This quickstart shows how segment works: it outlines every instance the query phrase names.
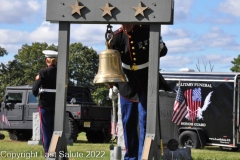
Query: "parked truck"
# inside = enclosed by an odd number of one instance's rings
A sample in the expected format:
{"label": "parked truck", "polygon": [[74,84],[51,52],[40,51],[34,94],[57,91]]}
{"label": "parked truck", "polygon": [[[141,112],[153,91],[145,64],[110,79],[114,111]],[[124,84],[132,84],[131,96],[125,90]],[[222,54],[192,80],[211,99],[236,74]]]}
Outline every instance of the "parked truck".
{"label": "parked truck", "polygon": [[[69,86],[67,90],[66,110],[69,114],[69,124],[70,138],[72,138],[74,142],[76,141],[79,133],[82,132],[86,132],[86,136],[89,142],[96,143],[110,142],[111,136],[110,132],[111,128],[111,116],[112,106],[97,106],[94,102],[90,93],[90,91],[87,87],[83,87]],[[7,130],[9,133],[10,139],[22,141],[23,140],[30,140],[32,136],[32,118],[33,112],[38,112],[38,103],[32,92],[32,85],[26,85],[22,86],[10,86],[6,87],[4,99],[1,105],[1,114],[7,117],[7,118],[11,125],[3,124],[1,127],[2,130]]]}
{"label": "parked truck", "polygon": [[[187,113],[178,127],[179,144],[183,147],[201,148],[208,145],[217,146],[224,149],[239,150],[240,146],[240,83],[240,73],[228,73],[186,72],[161,72],[161,73],[173,91],[177,92],[179,86],[181,90],[185,101]],[[173,110],[173,106],[170,106],[171,114]]]}

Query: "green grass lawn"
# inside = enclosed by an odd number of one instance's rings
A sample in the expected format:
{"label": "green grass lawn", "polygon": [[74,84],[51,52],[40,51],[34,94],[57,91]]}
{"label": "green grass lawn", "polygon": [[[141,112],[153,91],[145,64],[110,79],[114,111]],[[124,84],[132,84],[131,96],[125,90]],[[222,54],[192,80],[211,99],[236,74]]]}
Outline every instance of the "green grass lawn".
{"label": "green grass lawn", "polygon": [[[5,140],[0,140],[0,159],[3,160],[8,160],[17,159],[22,160],[31,159],[36,160],[45,159],[42,154],[44,154],[42,145],[30,145],[29,146],[27,142],[11,141],[9,137],[7,132],[5,131],[1,131],[5,136]],[[80,159],[95,160],[97,159],[102,160],[110,160],[110,154],[109,145],[111,144],[92,144],[87,142],[86,138],[85,133],[81,133],[78,137],[77,143],[73,143],[73,146],[67,145],[68,155],[72,157],[68,159],[71,160],[76,160]]]}
{"label": "green grass lawn", "polygon": [[192,158],[195,160],[240,160],[240,151],[233,151],[225,150],[221,150],[220,147],[214,146],[205,146],[204,149],[193,149],[191,150],[192,154]]}
{"label": "green grass lawn", "polygon": [[[14,141],[10,140],[7,132],[5,131],[1,131],[1,134],[2,133],[6,136],[4,140],[0,140],[0,159],[3,160],[8,160],[17,159],[22,160],[31,159],[36,160],[45,159],[43,156],[43,149],[41,145],[30,145],[29,146],[27,142],[22,142]],[[85,133],[81,133],[78,137],[77,143],[74,143],[73,146],[67,146],[68,153],[70,157],[69,160],[82,160],[80,159],[87,160],[97,160],[95,159],[104,160],[110,160],[110,154],[109,145],[111,144],[92,144],[87,142],[86,138]],[[191,155],[194,160],[240,160],[240,152],[227,151],[223,151],[218,147],[214,147],[210,146],[212,147],[204,147],[204,149],[192,149],[191,151]]]}

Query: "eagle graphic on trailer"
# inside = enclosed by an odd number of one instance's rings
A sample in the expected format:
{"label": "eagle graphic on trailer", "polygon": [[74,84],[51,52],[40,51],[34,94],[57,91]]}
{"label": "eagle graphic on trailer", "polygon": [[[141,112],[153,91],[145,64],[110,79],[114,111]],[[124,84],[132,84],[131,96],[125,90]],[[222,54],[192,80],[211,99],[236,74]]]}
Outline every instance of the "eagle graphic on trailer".
{"label": "eagle graphic on trailer", "polygon": [[[173,115],[170,119],[173,124],[172,128],[178,131],[177,139],[179,139],[179,146],[183,147],[202,148],[205,146],[217,146],[231,150],[240,150],[240,131],[239,133],[240,116],[239,112],[240,108],[240,73],[219,73],[201,72],[197,73],[193,72],[161,72],[165,80],[172,90],[176,90],[176,87],[181,86],[181,98],[177,98],[180,92],[176,91],[176,93],[172,94],[172,98],[176,97],[173,101],[173,109],[172,113],[176,113],[174,106],[176,101],[180,99],[179,104],[183,104],[184,110],[178,113],[181,115],[185,114],[179,123],[175,123],[172,119]],[[167,135],[171,134],[172,130],[170,130],[165,133]],[[175,134],[171,136],[175,138]]]}
{"label": "eagle graphic on trailer", "polygon": [[205,111],[208,107],[211,102],[210,100],[212,95],[213,91],[209,92],[204,101],[204,103],[202,107],[201,108],[202,103],[201,88],[196,88],[192,89],[189,89],[184,92],[184,94],[187,104],[187,115],[184,117],[190,121],[195,122],[195,119],[200,120],[202,119],[203,121],[202,113],[203,115],[203,111]]}

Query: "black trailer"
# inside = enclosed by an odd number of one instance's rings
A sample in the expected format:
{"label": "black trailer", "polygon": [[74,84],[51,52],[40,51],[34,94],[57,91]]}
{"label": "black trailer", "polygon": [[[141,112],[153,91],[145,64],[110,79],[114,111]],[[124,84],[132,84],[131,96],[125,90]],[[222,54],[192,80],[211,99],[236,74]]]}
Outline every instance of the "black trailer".
{"label": "black trailer", "polygon": [[239,107],[240,99],[240,73],[227,73],[189,72],[161,72],[161,73],[171,88],[177,92],[178,87],[180,87],[185,99],[186,105],[187,114],[186,114],[178,127],[179,135],[179,142],[181,147],[188,146],[195,148],[201,148],[207,145],[215,146],[219,146],[222,148],[226,148],[234,150],[238,150],[240,147],[240,126],[239,128],[240,120],[239,121],[240,115]]}

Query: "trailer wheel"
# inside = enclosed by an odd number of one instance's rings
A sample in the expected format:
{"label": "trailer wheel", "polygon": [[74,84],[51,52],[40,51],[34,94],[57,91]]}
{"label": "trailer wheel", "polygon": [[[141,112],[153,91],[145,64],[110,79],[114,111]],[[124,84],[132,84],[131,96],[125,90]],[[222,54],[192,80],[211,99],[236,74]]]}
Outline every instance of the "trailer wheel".
{"label": "trailer wheel", "polygon": [[76,122],[73,118],[69,117],[69,132],[70,134],[69,139],[72,139],[74,143],[75,142],[77,141],[78,133],[79,133],[78,126]]}
{"label": "trailer wheel", "polygon": [[182,147],[186,147],[195,148],[193,149],[199,148],[200,144],[198,137],[196,133],[191,131],[185,131],[181,133],[179,137],[180,146]]}

